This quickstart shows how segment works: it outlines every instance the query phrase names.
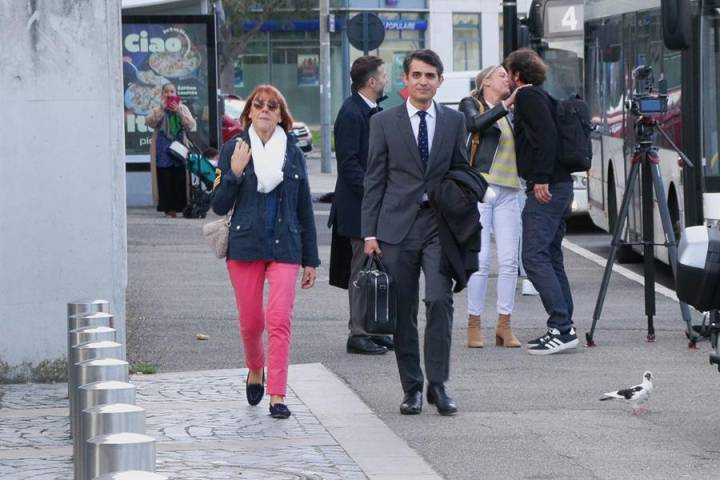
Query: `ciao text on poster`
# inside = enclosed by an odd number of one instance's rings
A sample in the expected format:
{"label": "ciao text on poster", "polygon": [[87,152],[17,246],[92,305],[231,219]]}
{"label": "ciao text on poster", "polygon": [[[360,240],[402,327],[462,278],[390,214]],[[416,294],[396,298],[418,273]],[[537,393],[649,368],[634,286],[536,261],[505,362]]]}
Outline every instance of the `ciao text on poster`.
{"label": "ciao text on poster", "polygon": [[197,129],[189,134],[198,147],[217,146],[217,103],[215,99],[216,85],[216,70],[214,29],[212,16],[195,15],[191,16],[124,16],[122,28],[123,64],[123,95],[125,126],[125,141],[126,153],[129,157],[148,155],[153,131],[145,123],[145,117],[154,109],[162,108],[161,95],[163,84],[172,83],[176,88],[177,94],[190,110],[197,122]]}

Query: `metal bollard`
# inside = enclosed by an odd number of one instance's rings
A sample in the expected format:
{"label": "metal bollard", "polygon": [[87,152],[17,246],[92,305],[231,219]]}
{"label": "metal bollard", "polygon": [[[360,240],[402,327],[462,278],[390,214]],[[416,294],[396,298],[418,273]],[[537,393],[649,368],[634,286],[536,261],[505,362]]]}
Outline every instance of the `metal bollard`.
{"label": "metal bollard", "polygon": [[141,471],[134,470],[136,471],[127,471],[104,474],[93,479],[94,480],[168,480],[169,477],[153,472]]}
{"label": "metal bollard", "polygon": [[86,327],[81,327],[68,331],[70,347],[85,343],[105,341],[109,341],[116,342],[116,330],[117,329],[105,326],[90,326]]}
{"label": "metal bollard", "polygon": [[[79,328],[96,327],[104,326],[105,327],[115,328],[115,322],[112,314],[105,312],[84,312],[68,316],[68,333]],[[70,337],[68,337],[68,358],[70,358],[72,345]]]}
{"label": "metal bollard", "polygon": [[96,436],[117,433],[130,433],[145,434],[145,410],[135,405],[129,404],[111,404],[92,407],[82,410],[81,421],[82,428],[81,437],[83,441],[78,454],[78,462],[81,467],[80,480],[91,480],[92,478],[89,474],[89,467],[86,461],[87,457],[87,440]]}
{"label": "metal bollard", "polygon": [[77,382],[75,365],[80,362],[93,359],[114,358],[121,359],[122,355],[122,344],[111,341],[102,341],[100,342],[90,342],[72,346],[70,353],[68,376],[68,393],[71,422],[71,435],[74,435],[76,431],[72,426],[77,420],[81,411],[77,407],[77,387],[84,384]]}
{"label": "metal bollard", "polygon": [[68,364],[67,368],[68,388],[68,397],[72,403],[74,397],[72,390],[78,384],[73,377],[73,366],[76,361],[73,358],[72,346],[82,342],[74,342],[70,332],[83,328],[100,327],[105,327],[114,328],[114,320],[112,315],[106,312],[81,312],[68,316],[68,347],[67,354]]}
{"label": "metal bollard", "polygon": [[[135,405],[136,395],[136,387],[130,383],[118,381],[98,381],[78,387],[77,407],[79,412],[89,408],[97,406],[118,403]],[[77,480],[81,478],[83,463],[80,463],[81,452],[84,442],[88,439],[82,438],[81,432],[85,429],[82,425],[76,424],[76,434],[73,439],[73,454],[75,478]]]}
{"label": "metal bollard", "polygon": [[[108,359],[96,359],[88,360],[75,364],[73,370],[79,386],[95,382],[106,381],[112,381],[129,382],[129,365],[127,361],[113,358]],[[74,432],[79,431],[81,423],[81,410],[79,410],[77,403],[78,392],[76,386],[74,394],[75,401],[72,405],[70,424],[72,437],[74,438]]]}
{"label": "metal bollard", "polygon": [[130,470],[138,470],[154,472],[155,468],[156,454],[155,439],[146,435],[131,433],[121,433],[96,436],[87,441],[87,464],[89,468],[90,480],[105,473],[120,472]]}
{"label": "metal bollard", "polygon": [[70,316],[78,313],[89,312],[109,312],[110,301],[101,299],[79,299],[67,303],[67,314]]}

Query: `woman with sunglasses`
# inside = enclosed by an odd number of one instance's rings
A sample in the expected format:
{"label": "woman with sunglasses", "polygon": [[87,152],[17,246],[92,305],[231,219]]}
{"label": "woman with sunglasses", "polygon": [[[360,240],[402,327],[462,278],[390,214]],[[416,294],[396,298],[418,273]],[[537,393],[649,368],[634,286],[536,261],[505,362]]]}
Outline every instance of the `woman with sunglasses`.
{"label": "woman with sunglasses", "polygon": [[[220,216],[232,211],[226,264],[235,294],[246,365],[249,370],[246,386],[247,399],[250,405],[257,405],[264,397],[265,359],[263,336],[266,325],[268,331],[267,388],[270,399],[270,415],[275,418],[288,418],[291,412],[284,403],[287,383],[292,313],[298,269],[303,266],[301,287],[306,290],[314,285],[319,259],[313,211],[304,155],[288,133],[293,121],[285,99],[279,90],[270,85],[258,85],[249,96],[240,118],[244,133],[222,146],[219,167],[222,172],[222,179],[214,196],[212,208]],[[267,305],[263,309],[263,290],[266,280],[269,285]]]}
{"label": "woman with sunglasses", "polygon": [[517,90],[511,94],[508,74],[502,65],[494,65],[484,69],[476,76],[476,89],[467,97],[462,99],[458,109],[464,114],[469,135],[467,147],[469,160],[474,168],[480,172],[492,187],[497,195],[493,203],[478,203],[482,228],[478,271],[471,276],[468,285],[468,348],[481,348],[484,344],[481,329],[481,315],[484,307],[490,267],[491,235],[495,237],[498,263],[497,298],[496,306],[498,317],[495,334],[496,345],[514,348],[522,346],[511,330],[510,322],[515,300],[515,291],[518,273],[518,255],[521,232],[521,204],[522,186],[517,171],[513,129],[508,117]]}

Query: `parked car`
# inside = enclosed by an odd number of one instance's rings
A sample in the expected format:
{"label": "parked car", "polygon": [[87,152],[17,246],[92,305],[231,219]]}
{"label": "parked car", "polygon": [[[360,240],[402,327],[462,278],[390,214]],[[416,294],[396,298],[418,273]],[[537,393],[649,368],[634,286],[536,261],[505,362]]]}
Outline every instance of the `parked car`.
{"label": "parked car", "polygon": [[240,134],[243,130],[239,119],[245,104],[245,102],[236,95],[224,95],[223,100],[222,129],[222,143],[225,143],[236,136]]}
{"label": "parked car", "polygon": [[303,152],[307,153],[311,152],[313,147],[312,142],[312,135],[310,130],[307,125],[303,122],[294,121],[291,129],[290,134],[294,136],[297,140],[297,144]]}
{"label": "parked car", "polygon": [[[222,130],[223,144],[242,132],[242,128],[239,120],[245,105],[245,101],[238,96],[233,94],[225,94],[223,97],[224,112],[222,116]],[[310,130],[304,122],[294,121],[290,133],[295,137],[298,145],[304,153],[308,153],[312,151],[312,135]]]}

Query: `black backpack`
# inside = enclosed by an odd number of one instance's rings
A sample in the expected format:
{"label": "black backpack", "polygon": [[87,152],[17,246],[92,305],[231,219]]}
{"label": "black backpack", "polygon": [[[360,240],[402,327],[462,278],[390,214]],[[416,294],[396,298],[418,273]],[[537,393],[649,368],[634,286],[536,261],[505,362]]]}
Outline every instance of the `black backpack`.
{"label": "black backpack", "polygon": [[590,134],[593,129],[590,119],[589,105],[576,94],[565,100],[556,100],[555,120],[558,134],[558,158],[561,165],[570,173],[586,171],[591,167],[592,157],[592,147]]}

